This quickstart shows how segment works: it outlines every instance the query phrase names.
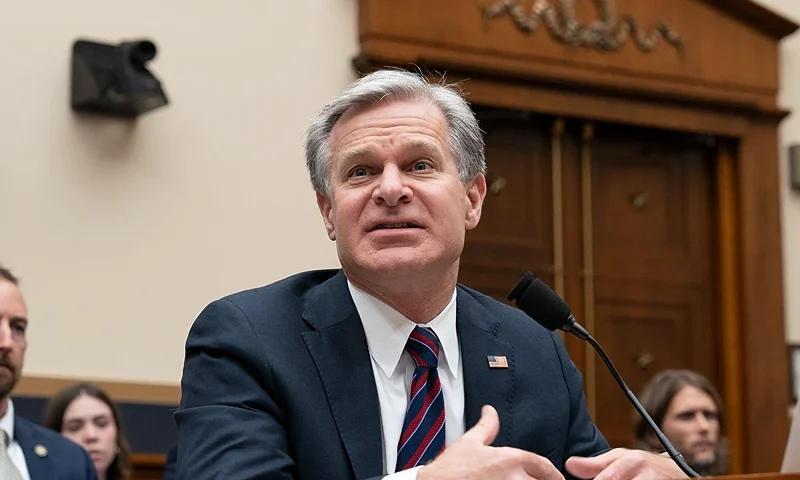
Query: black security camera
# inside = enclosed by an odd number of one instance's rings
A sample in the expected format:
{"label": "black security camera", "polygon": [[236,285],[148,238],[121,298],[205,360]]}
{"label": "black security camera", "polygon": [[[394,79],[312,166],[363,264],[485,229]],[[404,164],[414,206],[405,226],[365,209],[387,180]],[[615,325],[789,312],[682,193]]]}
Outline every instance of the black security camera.
{"label": "black security camera", "polygon": [[148,40],[128,41],[115,45],[82,40],[73,43],[71,103],[73,110],[84,111],[110,115],[132,117],[166,105],[168,101],[159,81],[147,68],[146,64],[155,58],[157,51],[156,45]]}

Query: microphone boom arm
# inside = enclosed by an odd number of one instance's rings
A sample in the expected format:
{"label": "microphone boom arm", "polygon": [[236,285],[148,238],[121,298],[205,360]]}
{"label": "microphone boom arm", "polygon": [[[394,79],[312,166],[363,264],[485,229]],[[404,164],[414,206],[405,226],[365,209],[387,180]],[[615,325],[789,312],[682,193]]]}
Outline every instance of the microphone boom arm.
{"label": "microphone boom arm", "polygon": [[569,305],[545,284],[540,280],[535,278],[531,272],[526,272],[522,279],[508,296],[508,300],[512,301],[527,315],[541,325],[551,331],[558,329],[572,334],[579,338],[588,342],[602,359],[615,380],[638,413],[645,421],[651,431],[656,437],[667,453],[685,474],[692,478],[701,478],[699,474],[689,466],[682,455],[669,441],[626,384],[608,356],[597,341],[578,323],[570,311]]}
{"label": "microphone boom arm", "polygon": [[[637,398],[625,383],[621,376],[611,361],[598,342],[582,328],[579,324],[575,323],[586,336],[585,340],[589,343],[601,358],[608,368],[617,383],[622,389],[625,395],[637,411],[644,419],[649,427],[665,450],[682,471],[691,478],[700,478],[701,476],[688,465],[680,452],[672,445],[641,404]],[[582,338],[582,336],[573,331],[569,333],[572,333]]]}

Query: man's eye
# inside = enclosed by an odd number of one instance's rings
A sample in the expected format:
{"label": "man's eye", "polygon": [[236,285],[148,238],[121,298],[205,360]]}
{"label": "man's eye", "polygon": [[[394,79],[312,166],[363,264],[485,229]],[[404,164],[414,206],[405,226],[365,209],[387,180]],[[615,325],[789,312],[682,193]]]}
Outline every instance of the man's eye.
{"label": "man's eye", "polygon": [[355,177],[359,177],[367,175],[367,171],[364,167],[360,167],[353,170],[351,176]]}
{"label": "man's eye", "polygon": [[424,162],[418,162],[414,164],[413,169],[413,170],[418,171],[420,171],[425,170],[429,168],[428,164]]}

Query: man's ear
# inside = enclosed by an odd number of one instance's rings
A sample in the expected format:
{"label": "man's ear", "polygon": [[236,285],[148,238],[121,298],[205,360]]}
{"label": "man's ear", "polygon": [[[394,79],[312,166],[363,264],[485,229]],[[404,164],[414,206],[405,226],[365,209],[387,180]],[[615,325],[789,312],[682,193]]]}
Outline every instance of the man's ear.
{"label": "man's ear", "polygon": [[332,203],[325,195],[319,192],[316,192],[316,196],[317,204],[323,219],[324,224],[330,240],[335,241],[336,239],[335,226],[332,217]]}
{"label": "man's ear", "polygon": [[482,209],[482,205],[487,192],[486,178],[483,174],[479,174],[467,183],[466,188],[466,192],[467,210],[465,219],[466,221],[466,230],[474,229],[478,224],[481,217]]}

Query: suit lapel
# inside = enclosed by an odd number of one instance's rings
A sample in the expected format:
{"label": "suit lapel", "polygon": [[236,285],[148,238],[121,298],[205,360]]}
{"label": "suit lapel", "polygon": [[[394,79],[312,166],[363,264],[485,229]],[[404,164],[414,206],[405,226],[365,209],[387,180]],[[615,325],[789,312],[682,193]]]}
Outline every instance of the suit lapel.
{"label": "suit lapel", "polygon": [[[29,474],[31,480],[42,480],[52,478],[53,471],[50,467],[46,446],[38,444],[35,432],[31,425],[19,416],[15,416],[14,434],[23,452]],[[42,456],[38,455],[33,451],[38,447],[44,455]]]}
{"label": "suit lapel", "polygon": [[303,338],[316,366],[325,389],[330,408],[346,450],[356,478],[367,478],[381,475],[383,470],[383,452],[380,415],[380,407],[365,334],[358,314],[349,292],[344,274],[340,273],[318,287],[302,317],[316,330],[303,333]]}
{"label": "suit lapel", "polygon": [[[463,365],[465,400],[465,421],[467,430],[476,424],[480,417],[480,411],[483,405],[491,405],[497,410],[500,421],[500,431],[493,445],[498,446],[508,445],[513,436],[512,407],[513,403],[515,372],[514,354],[512,344],[498,337],[500,322],[491,318],[491,313],[463,288],[459,287],[457,295],[457,328]],[[506,356],[508,368],[490,368],[488,356]]]}

